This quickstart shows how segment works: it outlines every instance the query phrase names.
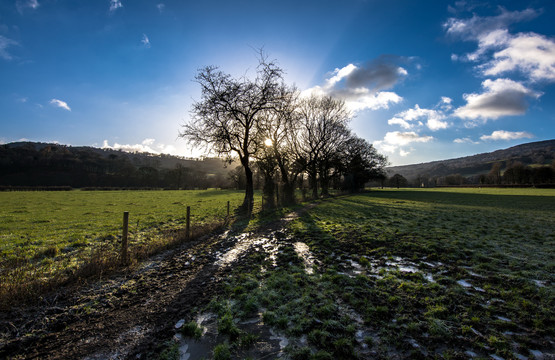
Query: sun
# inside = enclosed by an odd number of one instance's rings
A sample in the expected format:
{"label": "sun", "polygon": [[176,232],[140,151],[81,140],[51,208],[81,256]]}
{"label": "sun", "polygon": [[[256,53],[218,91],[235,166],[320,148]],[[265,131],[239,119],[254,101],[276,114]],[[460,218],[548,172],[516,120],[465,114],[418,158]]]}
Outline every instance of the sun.
{"label": "sun", "polygon": [[267,138],[264,142],[265,145],[269,147],[273,145],[273,141],[271,139]]}

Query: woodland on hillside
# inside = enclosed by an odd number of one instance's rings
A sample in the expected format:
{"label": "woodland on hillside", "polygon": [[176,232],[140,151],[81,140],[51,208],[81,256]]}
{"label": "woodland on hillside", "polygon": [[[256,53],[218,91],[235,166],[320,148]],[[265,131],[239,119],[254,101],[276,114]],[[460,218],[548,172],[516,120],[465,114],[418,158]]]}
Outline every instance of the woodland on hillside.
{"label": "woodland on hillside", "polygon": [[0,185],[6,188],[15,187],[59,187],[82,188],[155,188],[178,189],[202,189],[211,187],[230,188],[236,186],[228,175],[230,168],[220,159],[209,158],[199,159],[185,159],[167,155],[139,154],[120,151],[98,149],[86,147],[75,147],[52,144],[19,143],[0,146]]}

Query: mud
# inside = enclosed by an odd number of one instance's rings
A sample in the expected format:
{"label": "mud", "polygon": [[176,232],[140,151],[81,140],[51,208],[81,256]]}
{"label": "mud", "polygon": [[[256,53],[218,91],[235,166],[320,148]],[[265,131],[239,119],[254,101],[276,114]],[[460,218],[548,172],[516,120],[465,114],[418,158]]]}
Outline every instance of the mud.
{"label": "mud", "polygon": [[[176,319],[194,320],[192,316],[196,310],[208,304],[211,299],[219,293],[221,279],[230,271],[230,264],[239,261],[245,252],[263,248],[270,252],[275,248],[275,234],[289,221],[296,218],[297,214],[290,214],[280,221],[266,225],[255,233],[232,234],[227,232],[206,237],[186,244],[157,256],[132,271],[77,287],[66,288],[44,297],[42,303],[33,307],[15,308],[0,314],[0,359],[114,359],[141,358],[158,351],[164,339],[171,339],[176,332]],[[195,358],[193,352],[205,352],[200,345],[182,340],[180,352],[185,357]],[[279,339],[266,344],[266,354],[279,350]]]}

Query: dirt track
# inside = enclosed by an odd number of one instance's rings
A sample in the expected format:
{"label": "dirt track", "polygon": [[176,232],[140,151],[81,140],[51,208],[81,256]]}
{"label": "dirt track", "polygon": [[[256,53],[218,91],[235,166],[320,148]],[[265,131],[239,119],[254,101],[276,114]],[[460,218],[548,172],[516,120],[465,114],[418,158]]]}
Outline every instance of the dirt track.
{"label": "dirt track", "polygon": [[[177,249],[157,256],[144,264],[136,271],[92,284],[76,291],[66,290],[45,300],[41,307],[14,310],[10,313],[0,315],[0,358],[19,359],[121,359],[149,353],[164,341],[171,338],[176,319],[188,319],[193,308],[207,304],[218,291],[218,283],[228,270],[215,264],[218,254],[229,250],[233,245],[234,237],[216,235],[186,244]],[[269,227],[260,231],[272,231]],[[282,224],[273,224],[273,229]]]}

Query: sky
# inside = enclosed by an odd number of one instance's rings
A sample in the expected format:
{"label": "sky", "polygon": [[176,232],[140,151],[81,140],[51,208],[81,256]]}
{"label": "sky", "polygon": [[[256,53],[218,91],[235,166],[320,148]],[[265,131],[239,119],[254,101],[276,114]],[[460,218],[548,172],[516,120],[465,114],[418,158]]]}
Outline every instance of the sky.
{"label": "sky", "polygon": [[55,142],[75,146],[91,146],[177,155],[188,157],[202,155],[202,150],[193,148],[178,136],[182,125],[189,121],[193,102],[200,99],[200,85],[193,80],[200,69],[212,64],[235,77],[255,77],[260,48],[285,71],[285,81],[302,91],[303,97],[314,93],[342,98],[353,115],[350,126],[354,133],[370,142],[395,165],[411,164],[478,154],[533,141],[555,139],[555,1],[538,1],[340,0],[224,0],[183,1],[173,0],[0,0],[0,143],[19,141]]}

